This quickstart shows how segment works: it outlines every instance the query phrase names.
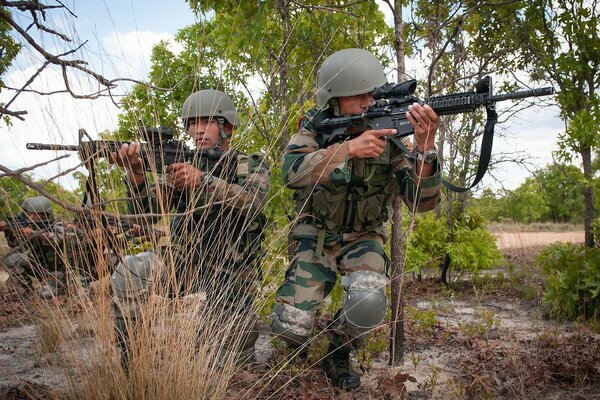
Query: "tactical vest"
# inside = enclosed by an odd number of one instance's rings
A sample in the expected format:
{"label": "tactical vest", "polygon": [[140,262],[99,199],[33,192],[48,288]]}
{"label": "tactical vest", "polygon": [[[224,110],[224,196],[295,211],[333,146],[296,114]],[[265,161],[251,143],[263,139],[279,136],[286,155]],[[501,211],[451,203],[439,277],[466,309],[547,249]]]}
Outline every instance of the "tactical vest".
{"label": "tactical vest", "polygon": [[[382,227],[392,214],[391,202],[394,195],[398,193],[398,185],[396,179],[392,173],[392,147],[388,144],[385,148],[384,153],[377,158],[365,159],[353,159],[348,161],[345,168],[336,168],[330,175],[331,183],[304,188],[296,192],[297,205],[301,212],[310,214],[319,229],[325,228],[326,232],[335,233],[366,232]],[[312,130],[311,124],[307,123],[303,128]],[[324,142],[323,138],[317,137],[317,142]]]}
{"label": "tactical vest", "polygon": [[[224,207],[220,204],[210,204],[211,196],[208,190],[197,193],[191,191],[183,190],[174,197],[174,203],[177,213],[185,213],[193,203],[197,208],[208,204],[209,208],[194,212],[191,217],[174,217],[171,226],[171,237],[174,242],[188,242],[192,236],[200,236],[196,243],[200,248],[197,257],[205,257],[213,253],[215,260],[218,256],[219,251],[227,252],[231,248],[227,244],[233,242],[238,258],[249,262],[259,255],[265,221],[263,213],[251,221],[247,221],[246,217],[233,208]],[[234,151],[228,151],[220,158],[199,158],[194,166],[204,172],[221,179],[231,184],[242,184],[244,180],[251,171],[251,164],[256,161],[256,155],[248,155]],[[229,243],[222,243],[225,239]]]}

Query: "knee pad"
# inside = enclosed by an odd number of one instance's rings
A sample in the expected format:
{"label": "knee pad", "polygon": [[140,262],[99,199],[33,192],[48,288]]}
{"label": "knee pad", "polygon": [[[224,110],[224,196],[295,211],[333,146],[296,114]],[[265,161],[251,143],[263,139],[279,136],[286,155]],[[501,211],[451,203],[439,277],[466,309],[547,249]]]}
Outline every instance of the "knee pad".
{"label": "knee pad", "polygon": [[367,333],[379,325],[384,319],[387,308],[387,300],[385,290],[387,279],[384,275],[370,271],[358,271],[351,274],[347,279],[343,279],[342,285],[346,291],[343,300],[341,316],[341,321],[343,325],[343,329],[352,337],[359,337]]}
{"label": "knee pad", "polygon": [[315,311],[304,311],[285,303],[277,303],[273,308],[273,313],[271,327],[272,332],[279,338],[292,345],[301,345],[307,342],[314,323]]}

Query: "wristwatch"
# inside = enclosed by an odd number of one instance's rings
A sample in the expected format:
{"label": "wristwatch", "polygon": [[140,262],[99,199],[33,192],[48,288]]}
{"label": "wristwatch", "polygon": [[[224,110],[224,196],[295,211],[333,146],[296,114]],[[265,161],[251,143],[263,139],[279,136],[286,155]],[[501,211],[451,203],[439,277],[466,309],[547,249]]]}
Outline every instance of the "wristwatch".
{"label": "wristwatch", "polygon": [[213,180],[213,176],[209,173],[205,173],[207,172],[203,173],[200,180],[200,184],[203,185],[209,185],[211,184]]}
{"label": "wristwatch", "polygon": [[433,163],[438,157],[438,151],[437,147],[432,148],[434,149],[429,149],[422,152],[420,152],[415,146],[415,153],[416,159],[426,164]]}

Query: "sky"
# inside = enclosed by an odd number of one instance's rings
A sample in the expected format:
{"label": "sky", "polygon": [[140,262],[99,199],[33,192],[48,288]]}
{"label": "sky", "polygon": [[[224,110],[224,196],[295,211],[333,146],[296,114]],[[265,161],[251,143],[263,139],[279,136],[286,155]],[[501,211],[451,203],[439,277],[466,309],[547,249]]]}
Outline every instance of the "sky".
{"label": "sky", "polygon": [[[161,1],[155,0],[108,0],[80,1],[70,0],[65,3],[78,18],[49,11],[48,25],[81,41],[88,41],[77,56],[89,62],[90,67],[110,79],[121,77],[145,80],[149,71],[152,46],[162,40],[170,41],[173,51],[178,50],[173,39],[178,30],[195,22],[196,18],[184,0]],[[14,118],[12,128],[0,123],[0,164],[16,169],[53,159],[62,153],[25,150],[26,142],[77,143],[77,130],[82,127],[95,139],[100,131],[117,129],[118,106],[108,98],[89,100],[74,99],[66,94],[39,96],[32,94],[22,94],[10,108],[14,110],[28,109],[24,122]],[[531,161],[533,170],[551,162],[557,134],[564,130],[563,124],[558,117],[558,109],[548,105],[547,101],[535,101],[539,106],[521,112],[507,122],[497,126],[497,133],[507,134],[507,140],[499,136],[495,139],[494,154],[499,157],[502,153],[518,151]],[[478,190],[489,187],[495,190],[500,188],[515,189],[531,172],[510,164],[488,174],[478,186]],[[23,50],[4,79],[8,86],[20,87],[40,64],[39,57]],[[73,155],[68,158],[35,170],[36,176],[46,178],[53,177],[77,164],[77,157]],[[59,70],[44,71],[32,87],[38,89],[62,89]],[[94,83],[86,79],[77,79],[72,83],[83,92],[94,91]],[[45,35],[43,44],[59,53],[69,49]],[[116,101],[130,88],[130,84],[120,83],[114,92]],[[70,188],[74,187],[74,180],[68,175],[56,178],[58,183]],[[407,62],[408,74],[418,75],[423,66],[413,62]],[[8,101],[7,92],[0,94],[0,101]]]}

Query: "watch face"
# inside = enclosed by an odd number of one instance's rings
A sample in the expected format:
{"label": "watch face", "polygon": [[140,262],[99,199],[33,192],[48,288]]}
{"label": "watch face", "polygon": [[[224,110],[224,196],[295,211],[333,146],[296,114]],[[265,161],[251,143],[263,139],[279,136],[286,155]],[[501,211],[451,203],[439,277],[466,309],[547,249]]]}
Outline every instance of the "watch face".
{"label": "watch face", "polygon": [[426,163],[430,163],[436,160],[437,158],[437,151],[433,150],[427,150],[429,151],[425,151],[423,155],[423,162]]}

